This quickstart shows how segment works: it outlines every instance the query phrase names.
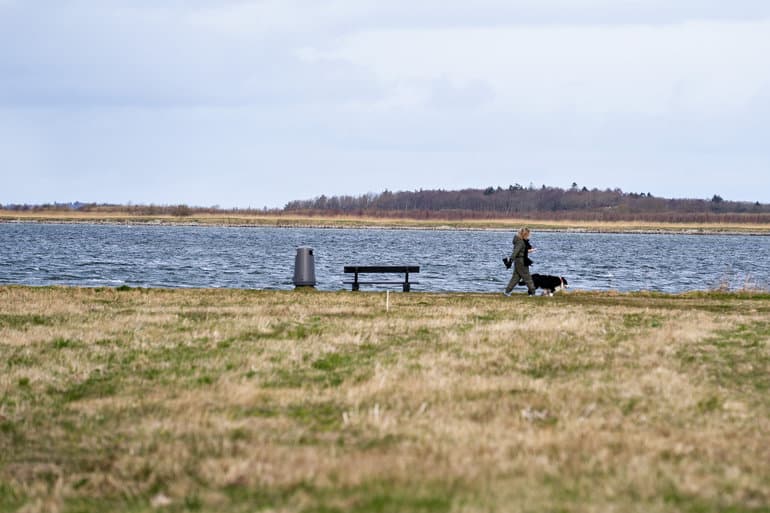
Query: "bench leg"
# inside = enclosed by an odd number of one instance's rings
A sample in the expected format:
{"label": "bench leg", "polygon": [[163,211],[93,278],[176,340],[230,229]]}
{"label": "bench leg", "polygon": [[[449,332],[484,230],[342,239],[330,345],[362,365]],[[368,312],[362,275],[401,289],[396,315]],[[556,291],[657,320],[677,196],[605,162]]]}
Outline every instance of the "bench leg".
{"label": "bench leg", "polygon": [[409,282],[404,282],[403,287],[403,292],[409,292],[410,290],[410,286]]}
{"label": "bench leg", "polygon": [[352,291],[359,291],[359,284],[357,282],[353,282],[355,283],[352,283]]}

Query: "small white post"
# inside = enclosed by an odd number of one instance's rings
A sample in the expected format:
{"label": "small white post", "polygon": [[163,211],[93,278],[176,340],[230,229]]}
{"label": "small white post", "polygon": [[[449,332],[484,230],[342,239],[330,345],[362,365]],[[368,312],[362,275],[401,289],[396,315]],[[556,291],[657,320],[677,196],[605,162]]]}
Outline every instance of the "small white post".
{"label": "small white post", "polygon": [[386,291],[386,312],[389,312],[389,291],[390,290]]}

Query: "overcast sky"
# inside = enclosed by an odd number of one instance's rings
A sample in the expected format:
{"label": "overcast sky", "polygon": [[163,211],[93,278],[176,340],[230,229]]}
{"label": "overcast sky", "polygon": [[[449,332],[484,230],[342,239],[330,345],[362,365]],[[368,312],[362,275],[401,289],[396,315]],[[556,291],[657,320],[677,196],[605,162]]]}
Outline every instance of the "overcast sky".
{"label": "overcast sky", "polygon": [[393,190],[480,188],[510,184],[615,188],[667,197],[770,201],[770,3],[766,0],[387,0],[0,0],[0,204],[84,201],[235,207],[281,207],[292,199]]}

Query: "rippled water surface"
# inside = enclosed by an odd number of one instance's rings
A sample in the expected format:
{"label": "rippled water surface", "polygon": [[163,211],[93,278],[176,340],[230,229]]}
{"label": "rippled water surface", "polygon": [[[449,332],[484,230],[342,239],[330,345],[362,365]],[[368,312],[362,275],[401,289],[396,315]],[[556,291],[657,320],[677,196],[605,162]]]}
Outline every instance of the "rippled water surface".
{"label": "rippled water surface", "polygon": [[[265,289],[291,289],[297,246],[314,247],[317,288],[324,290],[344,289],[344,264],[420,264],[421,272],[411,278],[419,282],[412,290],[500,292],[510,277],[500,258],[510,253],[513,232],[475,231],[242,228],[223,227],[0,223],[0,284],[46,285],[176,287],[219,287]],[[726,235],[614,234],[534,232],[533,272],[566,276],[572,289],[679,292],[717,287],[770,289],[770,237]]]}

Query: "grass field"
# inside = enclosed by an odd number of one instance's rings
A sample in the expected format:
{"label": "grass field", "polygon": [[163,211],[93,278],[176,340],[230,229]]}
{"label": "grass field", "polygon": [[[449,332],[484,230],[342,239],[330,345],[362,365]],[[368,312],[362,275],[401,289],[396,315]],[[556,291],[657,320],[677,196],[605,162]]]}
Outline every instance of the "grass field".
{"label": "grass field", "polygon": [[551,298],[481,294],[390,293],[389,312],[383,292],[176,290],[0,287],[0,512],[166,511],[373,512],[770,512],[770,297],[767,293],[629,294],[579,292]]}
{"label": "grass field", "polygon": [[770,223],[659,223],[624,221],[614,222],[588,221],[553,221],[509,218],[505,219],[454,220],[362,217],[358,216],[308,217],[291,215],[201,214],[186,216],[156,215],[135,215],[124,213],[86,212],[33,212],[0,210],[0,221],[72,223],[123,223],[146,224],[191,224],[231,226],[302,227],[355,228],[460,229],[489,229],[512,230],[526,225],[536,230],[611,232],[729,233],[770,234]]}

